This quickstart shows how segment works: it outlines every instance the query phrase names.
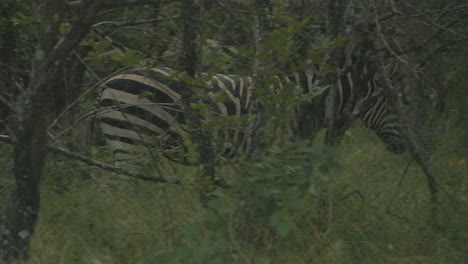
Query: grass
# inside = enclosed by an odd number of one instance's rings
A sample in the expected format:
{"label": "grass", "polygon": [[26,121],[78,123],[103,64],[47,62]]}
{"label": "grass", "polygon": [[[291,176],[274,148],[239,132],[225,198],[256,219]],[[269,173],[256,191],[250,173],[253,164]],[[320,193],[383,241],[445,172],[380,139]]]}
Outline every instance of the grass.
{"label": "grass", "polygon": [[[32,244],[30,264],[81,263],[91,264],[124,263],[132,264],[181,263],[357,263],[363,264],[388,263],[461,264],[467,261],[467,207],[466,172],[468,168],[464,146],[459,144],[467,133],[455,125],[450,129],[437,132],[432,144],[440,147],[435,149],[430,164],[437,177],[440,187],[441,206],[440,219],[446,229],[438,233],[430,228],[429,195],[425,177],[415,162],[409,163],[409,154],[394,155],[386,151],[382,143],[369,131],[358,126],[350,130],[336,153],[337,166],[332,166],[326,182],[328,193],[326,197],[328,226],[325,232],[319,230],[312,219],[317,211],[317,199],[312,191],[301,216],[293,214],[294,226],[286,237],[280,237],[265,220],[243,218],[236,212],[234,222],[248,229],[234,238],[228,232],[230,220],[221,213],[215,214],[200,205],[196,188],[139,182],[94,169],[51,155],[45,173],[42,189],[41,213]],[[193,168],[179,167],[174,171],[181,178],[195,177]],[[221,172],[231,178],[236,178],[236,171],[225,168]],[[13,183],[2,176],[0,188],[5,189]],[[0,159],[2,168],[12,165],[4,159]],[[221,198],[216,212],[225,207]],[[91,175],[89,179],[77,180],[84,175]],[[167,174],[174,173],[166,167]],[[2,202],[7,199],[2,193]]]}

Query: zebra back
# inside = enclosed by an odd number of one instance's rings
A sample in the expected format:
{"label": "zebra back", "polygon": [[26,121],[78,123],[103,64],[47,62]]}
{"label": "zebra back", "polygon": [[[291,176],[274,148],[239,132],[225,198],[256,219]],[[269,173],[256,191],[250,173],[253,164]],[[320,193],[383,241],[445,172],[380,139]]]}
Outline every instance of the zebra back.
{"label": "zebra back", "polygon": [[[135,159],[135,154],[148,152],[150,147],[156,147],[168,158],[174,161],[191,164],[190,160],[186,154],[194,150],[190,148],[190,133],[187,129],[184,115],[180,106],[181,94],[181,81],[174,77],[175,72],[171,69],[163,67],[157,67],[147,71],[132,70],[115,75],[106,80],[100,88],[100,110],[99,117],[104,135],[108,144],[113,151],[116,161]],[[209,126],[215,123],[218,129],[214,129],[213,138],[215,142],[216,152],[223,159],[233,158],[246,142],[243,131],[243,127],[237,119],[247,113],[252,95],[252,78],[230,75],[216,74],[209,79],[203,88],[205,93],[197,96],[196,103],[206,105],[204,125]]]}
{"label": "zebra back", "polygon": [[[100,89],[100,111],[99,116],[103,133],[114,154],[116,161],[123,161],[131,159],[137,159],[156,148],[165,156],[174,161],[189,164],[193,162],[187,154],[195,151],[191,141],[191,132],[187,129],[185,117],[181,107],[182,82],[177,78],[174,70],[163,67],[157,67],[149,70],[131,70],[112,76],[104,82]],[[220,159],[227,159],[237,156],[246,146],[245,121],[242,117],[249,113],[253,89],[252,78],[223,74],[215,74],[206,80],[204,84],[196,86],[197,91],[194,104],[199,104],[204,112],[204,126],[213,132],[215,151]],[[396,153],[404,151],[398,120],[392,110],[385,95],[379,87],[375,73],[365,67],[357,73],[347,72],[336,79],[337,95],[335,99],[336,113],[341,116],[345,110],[357,111],[356,116],[361,118],[365,126],[373,130],[386,143],[389,150]],[[329,89],[299,106],[297,112],[298,117],[294,132],[296,138],[313,138],[317,131],[325,126],[325,102],[330,90]],[[285,84],[290,83],[300,88],[303,95],[316,92],[321,78],[314,76],[314,71],[304,71],[282,76],[275,76],[277,82],[272,87],[273,94],[278,92]]]}

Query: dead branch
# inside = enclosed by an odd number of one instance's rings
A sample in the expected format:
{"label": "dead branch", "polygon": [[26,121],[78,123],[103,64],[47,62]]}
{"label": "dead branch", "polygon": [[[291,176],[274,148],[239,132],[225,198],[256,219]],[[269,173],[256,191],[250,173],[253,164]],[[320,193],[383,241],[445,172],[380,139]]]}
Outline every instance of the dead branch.
{"label": "dead branch", "polygon": [[[64,156],[71,159],[77,160],[92,166],[96,167],[122,175],[128,176],[130,177],[147,181],[182,185],[184,183],[180,180],[175,178],[170,179],[166,177],[158,175],[145,174],[132,171],[124,169],[120,167],[115,166],[105,163],[97,161],[83,155],[66,150],[66,149],[48,145],[47,147],[48,151]],[[10,144],[14,144],[14,140],[10,137],[5,135],[0,135],[0,141]]]}
{"label": "dead branch", "polygon": [[[61,155],[68,158],[80,161],[87,164],[104,170],[113,172],[117,174],[127,176],[138,179],[146,181],[162,183],[182,185],[189,185],[181,180],[176,178],[170,178],[159,175],[145,174],[132,171],[105,163],[97,161],[93,159],[83,155],[69,151],[63,148],[48,145],[47,147],[48,151]],[[218,187],[225,188],[229,188],[230,186],[224,180],[219,178],[213,179],[213,184]],[[10,144],[14,144],[14,139],[6,135],[0,135],[0,142],[4,142]]]}
{"label": "dead branch", "polygon": [[[111,8],[122,7],[139,5],[154,4],[163,4],[175,2],[180,1],[178,0],[103,0],[101,1],[100,1],[104,8]],[[74,1],[71,1],[66,4],[70,7],[81,7],[83,3],[82,2],[84,1],[78,0]]]}
{"label": "dead branch", "polygon": [[[159,17],[158,18],[136,21],[122,21],[118,22],[108,21],[104,21],[97,23],[92,26],[93,28],[103,26],[119,27],[134,26],[146,24],[150,24],[156,22],[161,22],[167,20],[167,18]],[[178,19],[181,17],[179,16],[172,16],[171,19]]]}
{"label": "dead branch", "polygon": [[[406,108],[398,97],[398,93],[397,89],[391,82],[388,71],[385,67],[384,59],[382,53],[377,56],[383,74],[383,79],[385,88],[391,104],[396,107],[401,126],[406,138],[407,143],[412,156],[425,175],[430,194],[431,206],[431,215],[432,227],[436,230],[442,230],[439,220],[439,186],[437,183],[435,175],[431,172],[428,165],[429,155],[422,141],[422,138],[420,134],[420,128],[415,124],[414,115],[409,115],[409,110]],[[376,26],[377,41],[375,44],[377,49],[383,47],[383,41],[380,37],[383,35],[378,12],[377,13],[376,0],[372,1],[375,12],[375,16],[374,18]],[[413,92],[413,97],[416,89],[413,65],[415,64],[413,56],[409,56],[408,64],[410,69],[406,77]],[[412,110],[414,113],[414,107]]]}

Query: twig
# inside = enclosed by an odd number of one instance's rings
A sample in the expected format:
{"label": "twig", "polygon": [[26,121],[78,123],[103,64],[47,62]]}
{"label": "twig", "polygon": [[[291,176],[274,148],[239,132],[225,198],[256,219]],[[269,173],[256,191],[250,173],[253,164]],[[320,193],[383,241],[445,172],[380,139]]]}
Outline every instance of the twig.
{"label": "twig", "polygon": [[342,200],[348,199],[350,197],[356,195],[362,200],[364,200],[364,196],[362,192],[360,190],[356,189],[354,190],[353,190],[345,194],[342,198]]}
{"label": "twig", "polygon": [[[435,177],[429,169],[427,164],[428,156],[421,139],[417,132],[411,131],[415,128],[415,124],[411,124],[408,115],[408,109],[407,111],[400,100],[399,100],[396,89],[391,82],[387,71],[384,64],[383,56],[379,54],[378,59],[383,72],[383,78],[387,93],[390,99],[391,104],[397,107],[398,111],[398,115],[402,129],[403,130],[412,156],[425,174],[428,187],[430,192],[431,208],[431,215],[432,227],[436,230],[441,230],[442,228],[439,222],[439,215],[438,210],[439,204],[438,193],[439,189]],[[372,1],[375,11],[375,19],[378,36],[383,36],[379,22],[379,17],[376,6],[375,0]],[[375,44],[382,45],[383,40],[381,39]],[[410,60],[408,64],[411,68],[413,64]],[[413,76],[408,75],[409,81],[411,81]]]}
{"label": "twig", "polygon": [[248,255],[245,255],[241,248],[239,243],[238,242],[235,238],[233,225],[234,221],[233,217],[235,213],[236,209],[236,208],[237,207],[233,208],[229,215],[229,218],[227,226],[228,228],[228,233],[231,243],[237,252],[241,257],[244,261],[244,263],[251,263],[251,262],[247,256]]}
{"label": "twig", "polygon": [[[100,3],[104,8],[111,8],[122,7],[138,5],[153,4],[163,4],[167,3],[178,2],[178,0],[101,0]],[[83,4],[81,0],[74,0],[76,1],[71,1],[66,4],[70,7],[81,7]]]}
{"label": "twig", "polygon": [[[181,180],[176,178],[168,178],[163,176],[157,175],[148,174],[140,173],[132,171],[105,163],[97,161],[86,156],[66,150],[62,148],[57,147],[48,145],[47,147],[48,151],[64,156],[68,158],[80,161],[89,165],[113,172],[117,174],[128,176],[130,177],[147,181],[164,183],[182,185],[189,185]],[[230,185],[220,178],[216,178],[212,181],[215,186],[223,188],[230,188]],[[13,138],[6,135],[0,135],[0,142],[4,142],[10,144],[14,144],[15,142]]]}
{"label": "twig", "polygon": [[407,223],[410,223],[408,219],[405,217],[400,216],[394,213],[390,210],[391,205],[399,192],[400,192],[402,184],[407,174],[409,167],[414,159],[412,158],[411,157],[401,176],[397,184],[397,189],[391,198],[386,207],[385,210],[386,213],[397,218],[401,220],[403,220]]}
{"label": "twig", "polygon": [[241,13],[250,14],[254,13],[254,12],[250,10],[246,10],[236,9],[231,6],[229,6],[221,0],[215,0],[216,3],[228,12],[234,17],[238,17],[238,15],[234,13]]}
{"label": "twig", "polygon": [[409,167],[411,164],[413,160],[411,157],[401,176],[397,184],[397,189],[393,195],[390,199],[389,203],[387,204],[386,211],[389,212],[390,207],[397,195],[401,189],[402,184],[407,174]]}
{"label": "twig", "polygon": [[98,85],[100,85],[100,83],[97,83],[89,88],[76,99],[71,103],[68,105],[66,109],[61,112],[58,116],[48,127],[49,130],[55,126],[62,118],[66,113],[78,103],[83,101],[82,99],[86,96],[91,92],[95,90]]}
{"label": "twig", "polygon": [[[92,166],[96,167],[119,174],[128,176],[130,177],[147,181],[164,183],[177,184],[181,185],[184,183],[180,180],[175,178],[169,179],[165,177],[158,175],[145,174],[132,171],[108,164],[94,160],[83,155],[65,150],[65,149],[48,145],[47,147],[48,151],[64,156],[68,158],[80,161]],[[14,140],[10,137],[5,135],[0,135],[0,141],[10,144],[15,144]]]}
{"label": "twig", "polygon": [[[155,22],[159,22],[164,21],[169,19],[165,18],[160,17],[158,18],[149,19],[137,21],[122,21],[118,22],[110,21],[104,21],[97,23],[92,26],[93,28],[105,25],[106,26],[108,25],[116,27],[133,26],[144,24],[147,24]],[[180,18],[180,16],[172,16],[171,19],[175,19]]]}

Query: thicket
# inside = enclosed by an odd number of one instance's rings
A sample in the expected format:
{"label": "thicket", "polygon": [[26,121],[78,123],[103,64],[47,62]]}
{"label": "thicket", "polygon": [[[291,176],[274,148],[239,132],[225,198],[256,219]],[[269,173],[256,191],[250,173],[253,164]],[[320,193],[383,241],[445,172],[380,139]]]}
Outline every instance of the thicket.
{"label": "thicket", "polygon": [[[446,229],[443,233],[431,230],[428,211],[429,197],[424,176],[407,154],[401,156],[388,153],[381,142],[369,131],[357,125],[348,132],[339,148],[333,151],[318,147],[308,149],[292,144],[277,150],[277,155],[255,163],[220,168],[218,173],[232,182],[232,189],[218,191],[216,200],[211,201],[205,209],[199,202],[197,188],[193,187],[143,183],[88,167],[54,155],[50,158],[45,171],[45,179],[41,189],[43,197],[37,231],[33,240],[30,263],[288,263],[461,263],[466,257],[466,151],[462,146],[467,131],[453,118],[438,122],[436,128],[444,127],[431,138],[435,148],[431,166],[437,174],[442,193],[442,221]],[[317,228],[318,194],[326,188],[328,207],[326,214],[328,225],[326,232]],[[164,172],[186,180],[197,178],[191,167],[180,167],[164,164]],[[333,156],[333,163],[327,176],[314,169],[304,170],[329,161]],[[12,188],[12,179],[2,173],[1,189]],[[2,172],[11,170],[11,159],[2,158]],[[91,178],[82,181],[82,172],[87,172]],[[2,206],[8,201],[2,190]],[[312,157],[317,162],[312,166],[307,159]],[[299,148],[303,154],[294,153]]]}
{"label": "thicket", "polygon": [[[271,30],[263,43],[264,52],[258,52],[254,1],[204,1],[198,11],[198,71],[264,76],[289,72],[305,67],[319,67],[323,76],[339,71],[334,57],[343,54],[334,52],[356,44],[363,45],[354,55],[378,61],[377,53],[365,53],[380,48],[405,71],[409,66],[421,66],[417,79],[424,92],[420,98],[424,120],[422,124],[425,151],[430,154],[425,161],[436,178],[439,193],[437,229],[430,213],[433,203],[426,176],[414,158],[414,152],[397,155],[389,153],[379,138],[356,122],[346,133],[340,145],[331,147],[325,144],[327,134],[325,130],[312,141],[291,141],[289,125],[293,120],[292,109],[307,100],[291,88],[278,97],[264,98],[266,123],[261,132],[269,144],[268,154],[215,168],[216,176],[229,184],[229,188],[209,188],[212,199],[202,205],[199,200],[204,167],[173,164],[163,158],[157,161],[147,158],[147,172],[183,180],[184,185],[147,182],[99,169],[53,153],[48,154],[43,171],[39,217],[31,244],[29,259],[17,263],[374,263],[463,263],[467,257],[467,200],[466,179],[468,148],[467,104],[466,17],[466,5],[460,2],[433,1],[418,5],[389,2],[378,6],[372,1],[343,5],[349,9],[330,10],[329,1],[271,1],[275,8]],[[91,147],[92,159],[112,163],[112,155],[97,131],[93,147],[82,145],[81,136],[87,132],[85,123],[96,99],[96,84],[112,73],[125,67],[162,65],[180,68],[181,54],[184,47],[180,1],[130,7],[102,8],[85,36],[60,65],[57,75],[49,80],[43,96],[47,99],[45,107],[36,109],[48,119],[44,142],[78,152],[84,147]],[[0,20],[1,46],[1,133],[16,138],[25,100],[38,75],[34,70],[42,69],[37,47],[54,42],[36,35],[52,22],[43,8],[10,1],[1,10],[4,15]],[[10,194],[18,182],[12,172],[18,164],[15,148],[0,141],[0,218],[5,219],[12,200]],[[66,36],[77,17],[76,0],[67,5],[57,26],[57,43]],[[412,79],[402,80],[399,97],[404,104],[411,105]],[[336,27],[350,34],[341,35],[331,30],[332,16],[344,18]],[[3,238],[8,235],[4,220],[0,229]],[[365,38],[370,32],[385,39],[385,44],[377,37]],[[339,17],[338,10],[348,15]]]}

